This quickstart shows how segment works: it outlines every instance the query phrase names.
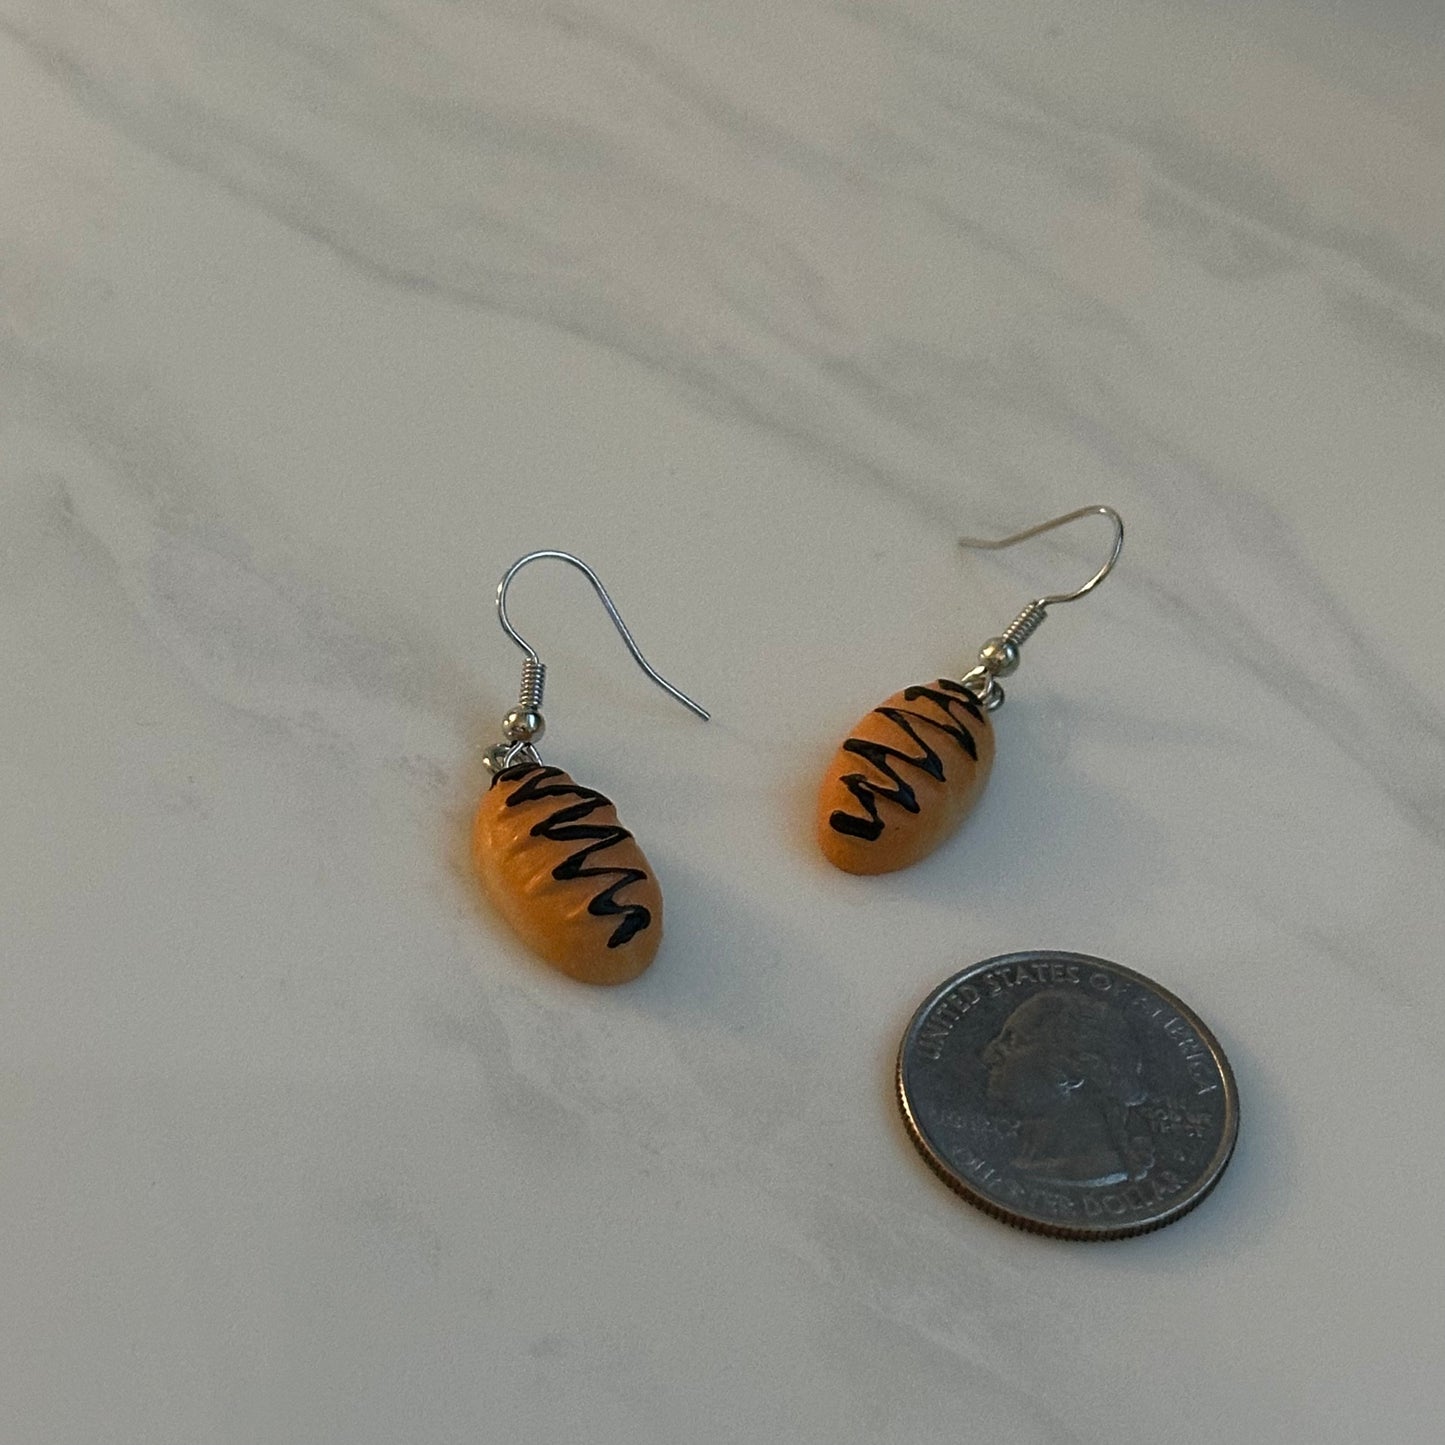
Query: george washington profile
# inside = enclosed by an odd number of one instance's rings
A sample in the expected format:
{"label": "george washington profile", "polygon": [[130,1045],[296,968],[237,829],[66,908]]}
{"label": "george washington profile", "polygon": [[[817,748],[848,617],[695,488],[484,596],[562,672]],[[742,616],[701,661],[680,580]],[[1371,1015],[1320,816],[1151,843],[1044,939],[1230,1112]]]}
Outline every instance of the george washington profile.
{"label": "george washington profile", "polygon": [[1129,1022],[1105,1004],[1081,994],[1055,989],[1035,994],[1011,1012],[996,1037],[982,1050],[981,1059],[988,1072],[987,1097],[1018,1120],[1019,1150],[1011,1164],[1041,1180],[1068,1185],[1113,1185],[1144,1177],[1153,1159],[1146,1136],[1137,1139],[1131,1129],[1130,1110],[1146,1100],[1141,1046]]}

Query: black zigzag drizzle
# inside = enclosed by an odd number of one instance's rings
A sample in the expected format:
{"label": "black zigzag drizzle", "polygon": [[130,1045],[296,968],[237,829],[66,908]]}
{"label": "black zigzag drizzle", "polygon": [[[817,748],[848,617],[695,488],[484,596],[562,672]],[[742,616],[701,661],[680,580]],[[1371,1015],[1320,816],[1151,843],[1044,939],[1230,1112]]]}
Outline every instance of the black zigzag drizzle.
{"label": "black zigzag drizzle", "polygon": [[835,809],[828,823],[837,832],[875,842],[886,826],[879,815],[879,798],[893,803],[915,815],[921,810],[913,787],[901,777],[894,764],[907,765],[940,782],[946,781],[942,758],[918,733],[917,725],[923,724],[951,738],[976,763],[977,745],[957,707],[971,720],[984,721],[979,704],[962,685],[942,678],[933,685],[906,688],[903,698],[910,703],[922,698],[932,702],[949,721],[909,709],[885,706],[874,709],[915,743],[920,751],[916,756],[888,745],[851,737],[843,743],[842,750],[861,757],[882,775],[878,781],[864,773],[845,774],[840,780],[864,810],[865,817]]}
{"label": "black zigzag drizzle", "polygon": [[549,785],[550,780],[566,776],[559,769],[528,764],[502,772],[494,781],[524,779],[505,801],[508,808],[547,798],[575,797],[581,801],[558,808],[530,829],[530,835],[561,843],[582,842],[583,846],[552,870],[552,877],[563,882],[581,878],[610,878],[614,881],[591,898],[587,912],[599,917],[622,916],[608,940],[609,949],[623,945],[652,923],[651,910],[640,904],[619,901],[617,894],[632,884],[646,879],[648,874],[637,868],[584,866],[594,854],[600,853],[634,836],[622,827],[583,822],[590,814],[611,804],[604,795],[570,781]]}

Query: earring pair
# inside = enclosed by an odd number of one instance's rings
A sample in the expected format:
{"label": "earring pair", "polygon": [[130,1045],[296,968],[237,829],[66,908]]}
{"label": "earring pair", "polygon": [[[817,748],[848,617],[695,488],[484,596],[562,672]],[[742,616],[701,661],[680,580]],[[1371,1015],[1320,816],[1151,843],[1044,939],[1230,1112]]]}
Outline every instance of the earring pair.
{"label": "earring pair", "polygon": [[[558,969],[583,982],[622,983],[639,976],[655,958],[662,937],[662,894],[656,876],[608,798],[542,761],[536,748],[546,726],[542,711],[546,667],[512,624],[507,610],[507,588],[522,568],[541,558],[561,561],[585,575],[637,665],[661,688],[704,721],[710,713],[648,664],[598,575],[583,560],[567,552],[541,549],[517,560],[503,574],[496,593],[500,626],[524,654],[518,702],[502,719],[503,739],[484,755],[492,781],[475,815],[472,839],[473,863],[492,903],[527,945]],[[1110,574],[1123,548],[1124,526],[1115,509],[1093,504],[998,540],[962,538],[961,547],[1003,549],[1093,514],[1109,518],[1115,532],[1107,560],[1080,588],[1031,600],[999,635],[986,640],[967,674],[901,689],[863,717],[841,744],[824,776],[819,795],[817,834],[822,853],[837,867],[853,874],[878,874],[904,868],[928,855],[959,827],[982,793],[992,765],[996,744],[989,715],[1005,702],[999,678],[1017,671],[1022,646],[1044,621],[1049,608],[1088,595]]]}

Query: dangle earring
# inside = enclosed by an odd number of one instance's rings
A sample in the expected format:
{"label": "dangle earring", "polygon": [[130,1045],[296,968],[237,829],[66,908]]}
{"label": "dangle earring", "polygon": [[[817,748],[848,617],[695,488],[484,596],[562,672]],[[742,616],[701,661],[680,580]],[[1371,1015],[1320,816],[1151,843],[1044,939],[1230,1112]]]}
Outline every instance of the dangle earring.
{"label": "dangle earring", "polygon": [[1082,508],[997,541],[962,538],[961,547],[1002,549],[1089,515],[1104,515],[1114,524],[1114,540],[1105,564],[1078,590],[1031,600],[1002,634],[983,643],[976,665],[958,681],[947,679],[903,689],[864,717],[841,745],[824,778],[819,799],[818,836],[823,853],[836,867],[854,874],[877,874],[901,869],[926,857],[959,826],[982,792],[993,761],[995,742],[989,716],[1005,699],[998,678],[1016,671],[1022,644],[1044,621],[1048,607],[1081,598],[1098,586],[1114,567],[1123,546],[1124,527],[1118,512],[1096,504]]}
{"label": "dangle earring", "polygon": [[502,629],[525,654],[518,705],[502,719],[503,742],[488,750],[485,762],[494,779],[481,801],[473,825],[473,861],[489,898],[526,944],[564,973],[587,983],[616,984],[638,977],[655,958],[662,935],[662,899],[659,885],[633,835],[619,823],[614,805],[600,793],[576,783],[566,772],[543,764],[535,748],[546,727],[541,711],[546,670],[538,655],[509,622],[506,591],[515,575],[531,561],[551,557],[584,573],[637,664],[660,687],[705,721],[710,714],[660,675],[646,661],[598,576],[584,561],[564,551],[542,550],[525,555],[506,569],[497,589],[497,612]]}

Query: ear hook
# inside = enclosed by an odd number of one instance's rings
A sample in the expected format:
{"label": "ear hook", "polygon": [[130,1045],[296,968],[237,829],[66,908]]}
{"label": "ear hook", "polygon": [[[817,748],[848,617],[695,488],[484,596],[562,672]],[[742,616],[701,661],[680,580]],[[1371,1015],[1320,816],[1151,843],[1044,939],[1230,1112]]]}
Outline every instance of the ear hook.
{"label": "ear hook", "polygon": [[518,705],[503,718],[503,733],[508,742],[490,751],[486,760],[493,771],[501,771],[523,756],[539,762],[534,745],[546,728],[541,711],[545,682],[546,669],[537,652],[512,625],[507,608],[507,591],[513,579],[527,564],[540,559],[557,559],[579,570],[588,580],[635,662],[652,681],[703,720],[711,718],[709,712],[658,673],[646,660],[598,575],[581,558],[559,550],[538,550],[521,557],[507,568],[497,587],[497,614],[502,629],[525,654]]}
{"label": "ear hook", "polygon": [[989,639],[980,650],[978,663],[961,681],[987,709],[993,710],[1004,702],[1004,691],[997,681],[999,675],[1009,675],[1018,668],[1020,646],[1045,621],[1047,607],[1079,599],[1096,588],[1113,569],[1121,553],[1124,539],[1124,523],[1118,512],[1110,506],[1096,504],[1083,507],[998,540],[965,537],[958,540],[961,547],[991,550],[1003,549],[1090,515],[1103,515],[1111,520],[1114,530],[1114,539],[1107,560],[1085,583],[1074,591],[1044,596],[1028,603],[1001,636]]}
{"label": "ear hook", "polygon": [[1082,586],[1072,592],[1053,595],[1038,599],[1034,605],[1047,606],[1076,600],[1094,589],[1111,572],[1121,553],[1124,540],[1124,524],[1118,512],[1108,505],[1097,504],[1083,507],[999,540],[990,540],[967,537],[958,539],[961,547],[990,550],[1004,549],[1087,516],[1100,515],[1108,517],[1113,523],[1115,536],[1109,556],[1101,568]]}

